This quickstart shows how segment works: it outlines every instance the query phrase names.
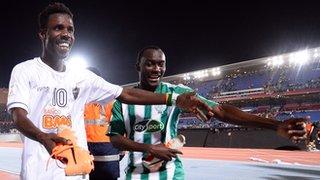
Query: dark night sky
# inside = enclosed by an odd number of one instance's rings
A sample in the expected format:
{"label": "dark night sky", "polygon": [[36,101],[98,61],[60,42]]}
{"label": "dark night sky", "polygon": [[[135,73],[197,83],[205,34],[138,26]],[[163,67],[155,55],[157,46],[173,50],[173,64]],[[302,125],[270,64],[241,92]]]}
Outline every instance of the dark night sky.
{"label": "dark night sky", "polygon": [[[165,52],[167,57],[167,76],[210,67],[289,52],[301,49],[316,47],[320,46],[320,5],[312,1],[299,1],[304,3],[267,1],[263,3],[238,1],[221,3],[206,1],[139,1],[139,3],[131,1],[117,1],[117,3],[105,1],[75,1],[62,1],[71,9],[75,16],[76,36],[76,41],[72,51],[73,54],[80,53],[87,57],[90,66],[98,67],[103,74],[104,78],[113,83],[122,84],[137,81],[138,77],[134,67],[137,51],[143,47],[151,44],[160,46]],[[0,51],[1,69],[0,87],[7,87],[11,70],[15,64],[40,55],[41,51],[40,41],[37,36],[37,14],[51,1],[37,0],[20,1],[12,0],[2,2],[0,6],[1,24],[0,32],[1,36]]]}

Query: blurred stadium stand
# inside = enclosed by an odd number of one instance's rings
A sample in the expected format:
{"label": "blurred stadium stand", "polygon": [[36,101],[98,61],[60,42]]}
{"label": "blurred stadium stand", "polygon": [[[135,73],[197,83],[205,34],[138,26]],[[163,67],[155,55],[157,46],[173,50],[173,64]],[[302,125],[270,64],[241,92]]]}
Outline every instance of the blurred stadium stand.
{"label": "blurred stadium stand", "polygon": [[[320,121],[320,48],[316,48],[270,57],[257,59],[216,67],[165,77],[164,81],[176,84],[183,84],[192,88],[202,96],[220,103],[226,103],[234,105],[245,111],[258,115],[266,117],[270,117],[282,120],[293,117],[307,117],[313,122]],[[226,134],[226,139],[230,138],[229,130],[241,137],[240,132],[249,131],[253,134],[256,132],[261,133],[261,129],[249,129],[224,123],[214,119],[207,122],[202,122],[187,112],[181,115],[178,125],[179,131],[189,134],[200,134],[198,135],[205,138],[216,136],[217,133]],[[8,114],[5,109],[6,99],[8,93],[6,88],[0,88],[0,108],[1,113],[0,124],[0,133],[15,133],[16,131],[12,122],[12,118]],[[205,145],[214,146],[219,144],[218,139],[216,144],[210,141],[206,141]],[[271,136],[269,131],[265,131],[266,136],[275,142],[275,137]],[[238,145],[229,142],[229,146],[238,147]],[[271,144],[266,144],[262,147],[268,148],[272,146]],[[133,86],[137,83],[132,83],[124,86]],[[284,139],[278,139],[278,143],[284,142]],[[248,143],[256,141],[249,138]],[[198,146],[192,142],[188,145]],[[204,146],[199,141],[200,146]]]}

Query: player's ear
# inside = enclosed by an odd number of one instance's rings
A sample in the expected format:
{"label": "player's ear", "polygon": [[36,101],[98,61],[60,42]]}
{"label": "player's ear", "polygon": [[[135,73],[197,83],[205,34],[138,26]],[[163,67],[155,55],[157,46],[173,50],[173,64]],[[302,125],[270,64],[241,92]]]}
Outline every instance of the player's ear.
{"label": "player's ear", "polygon": [[45,38],[45,30],[43,29],[39,31],[38,35],[41,40],[44,40]]}
{"label": "player's ear", "polygon": [[139,73],[141,69],[140,67],[140,63],[138,62],[134,65],[136,66],[136,69]]}

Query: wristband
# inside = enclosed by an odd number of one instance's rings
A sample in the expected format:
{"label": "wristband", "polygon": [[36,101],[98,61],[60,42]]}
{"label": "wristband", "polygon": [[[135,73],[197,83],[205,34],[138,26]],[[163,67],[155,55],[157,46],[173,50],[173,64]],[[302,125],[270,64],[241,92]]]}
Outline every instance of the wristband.
{"label": "wristband", "polygon": [[172,106],[172,94],[171,93],[167,93],[166,96],[166,105],[168,106]]}
{"label": "wristband", "polygon": [[174,93],[172,93],[172,99],[171,100],[172,106],[176,106],[176,102],[179,95],[180,94]]}
{"label": "wristband", "polygon": [[310,136],[311,135],[313,130],[314,130],[314,127],[312,123],[307,123],[306,125],[307,135]]}
{"label": "wristband", "polygon": [[166,96],[166,105],[169,106],[175,106],[176,104],[177,98],[179,95],[180,94],[174,93],[167,93]]}

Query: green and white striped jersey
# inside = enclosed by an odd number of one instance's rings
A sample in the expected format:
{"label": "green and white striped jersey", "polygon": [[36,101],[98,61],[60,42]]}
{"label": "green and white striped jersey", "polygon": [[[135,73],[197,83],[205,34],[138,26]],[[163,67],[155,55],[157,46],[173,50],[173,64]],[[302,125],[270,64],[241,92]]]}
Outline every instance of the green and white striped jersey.
{"label": "green and white striped jersey", "polygon": [[[136,142],[142,143],[153,144],[165,143],[177,136],[177,130],[178,118],[181,111],[180,109],[174,106],[158,105],[129,105],[116,101],[113,106],[112,114],[112,118],[109,131],[110,135],[118,134],[122,135],[126,134],[128,138]],[[129,152],[129,160],[127,170],[126,179],[157,179],[161,180],[168,179],[184,179],[184,171],[180,158],[174,158],[173,160],[163,164],[159,171],[150,173],[149,170],[142,165],[142,158],[147,154],[140,152]],[[155,91],[157,93],[175,93],[180,94],[193,91],[190,88],[182,85],[174,85],[167,83],[161,82]],[[215,102],[204,99],[210,106],[218,105]]]}

